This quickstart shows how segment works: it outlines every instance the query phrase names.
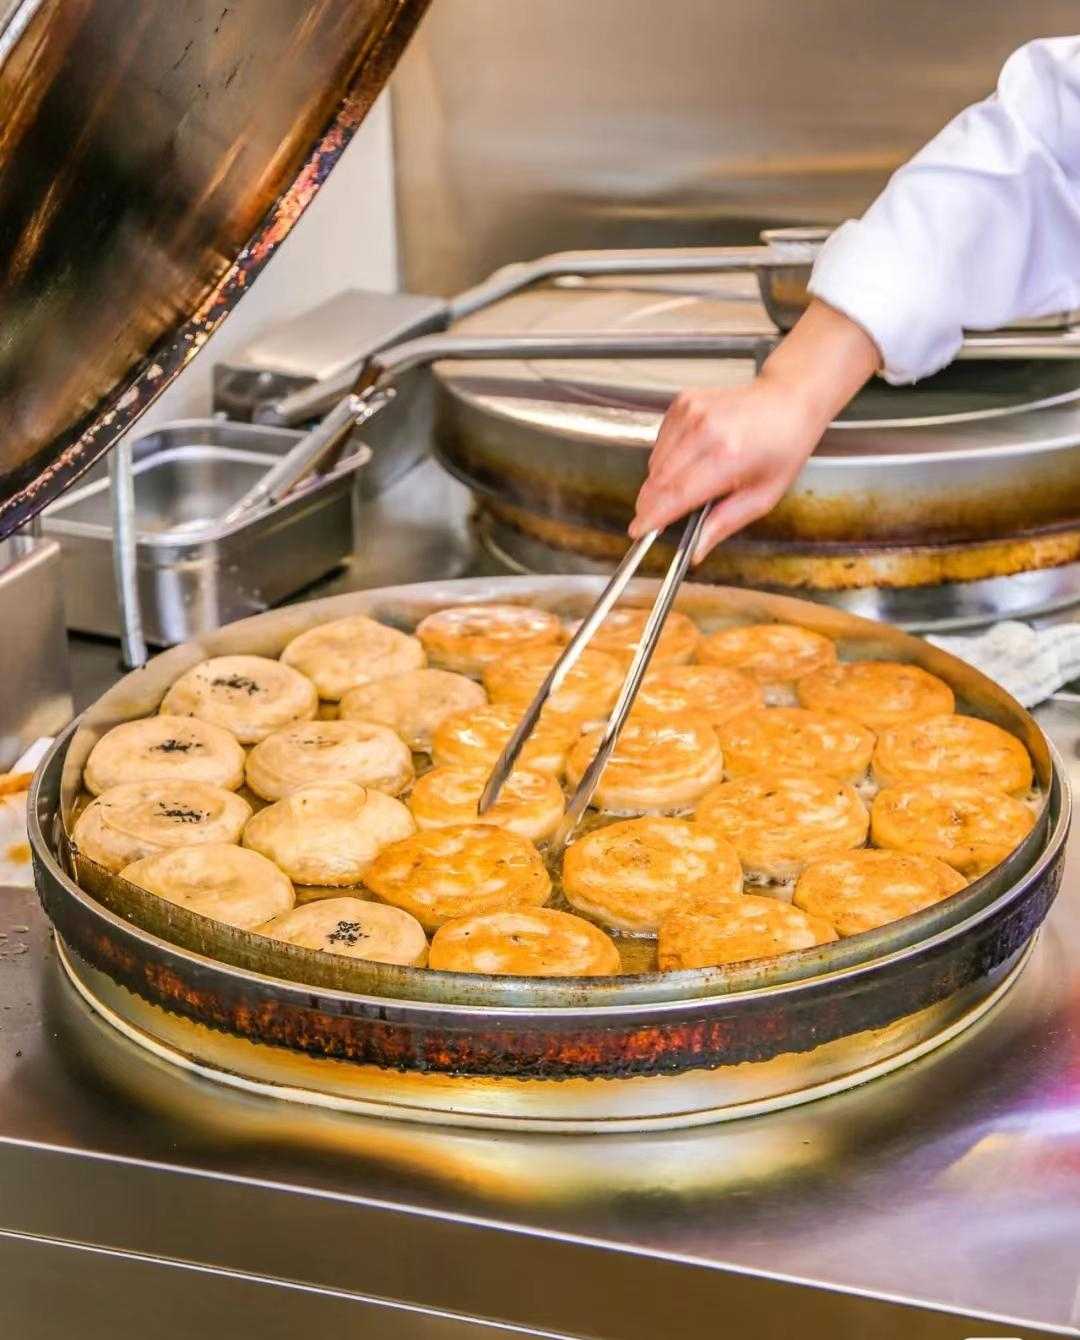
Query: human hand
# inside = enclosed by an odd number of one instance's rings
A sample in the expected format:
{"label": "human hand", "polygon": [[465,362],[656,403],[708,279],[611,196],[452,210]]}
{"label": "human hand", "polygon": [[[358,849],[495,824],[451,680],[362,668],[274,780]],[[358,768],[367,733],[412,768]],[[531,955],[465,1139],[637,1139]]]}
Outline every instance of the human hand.
{"label": "human hand", "polygon": [[693,560],[698,564],[718,543],[770,511],[790,486],[837,412],[880,365],[880,354],[868,335],[853,321],[816,299],[788,337],[774,351],[753,383],[739,388],[688,390],[677,396],[666,414],[650,457],[648,477],[639,493],[630,534],[635,539],[651,529],[661,529],[711,500],[713,505]]}

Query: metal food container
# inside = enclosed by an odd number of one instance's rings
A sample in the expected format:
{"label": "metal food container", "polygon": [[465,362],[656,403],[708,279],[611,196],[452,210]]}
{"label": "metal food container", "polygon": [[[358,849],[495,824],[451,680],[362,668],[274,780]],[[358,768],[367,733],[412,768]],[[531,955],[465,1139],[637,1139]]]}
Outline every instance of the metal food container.
{"label": "metal food container", "polygon": [[[217,521],[303,434],[297,431],[212,420],[175,421],[135,440],[131,446],[131,471],[135,496],[137,589],[145,638],[159,647],[185,641],[226,623],[267,609],[336,569],[354,550],[353,482],[355,473],[370,459],[370,449],[353,439],[346,457],[331,471],[300,485],[278,504],[226,526]],[[113,510],[108,479],[98,479],[68,493],[46,512],[42,529],[61,544],[67,626],[88,633],[117,637],[122,631],[114,572]]]}
{"label": "metal food container", "polygon": [[[98,737],[113,724],[154,712],[171,681],[208,656],[241,652],[276,656],[299,631],[344,614],[366,613],[405,629],[436,608],[488,600],[528,602],[574,618],[588,611],[602,584],[597,578],[477,579],[366,591],[271,612],[170,651],[122,681],[57,742],[38,775],[31,798],[30,833],[39,893],[57,932],[62,958],[77,988],[99,1013],[140,1045],[193,1072],[290,1100],[397,1118],[473,1125],[585,1130],[654,1129],[736,1117],[796,1103],[870,1079],[933,1049],[982,1017],[1016,980],[1060,883],[1071,802],[1060,764],[1035,722],[1003,690],[963,663],[912,637],[834,609],[784,597],[702,586],[683,587],[677,604],[707,629],[740,622],[792,621],[832,636],[846,657],[898,659],[919,664],[950,681],[961,709],[993,720],[1021,738],[1031,753],[1045,800],[1033,831],[1005,862],[946,901],[878,930],[779,958],[725,967],[604,979],[488,977],[368,963],[281,944],[207,920],[108,875],[72,851],[66,837],[80,792],[83,765]],[[652,600],[658,584],[642,581],[629,588],[631,604]]]}

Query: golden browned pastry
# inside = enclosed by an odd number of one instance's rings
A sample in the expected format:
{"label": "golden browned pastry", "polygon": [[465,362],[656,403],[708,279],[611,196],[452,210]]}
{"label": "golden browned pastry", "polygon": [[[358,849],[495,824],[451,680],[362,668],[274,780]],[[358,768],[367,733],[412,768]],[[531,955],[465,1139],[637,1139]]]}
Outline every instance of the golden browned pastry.
{"label": "golden browned pastry", "polygon": [[[600,625],[589,643],[590,648],[614,656],[625,665],[629,663],[636,651],[650,611],[647,607],[618,606],[611,611]],[[668,615],[650,663],[654,666],[665,664],[682,664],[690,661],[699,642],[700,632],[692,620],[682,612],[673,609]]]}
{"label": "golden browned pastry", "polygon": [[886,787],[875,797],[871,812],[872,841],[882,848],[936,857],[972,880],[1003,861],[1033,828],[1036,816],[1026,804],[995,788],[956,781],[923,781]]}
{"label": "golden browned pastry", "polygon": [[258,656],[235,655],[212,658],[196,666],[178,679],[166,693],[159,710],[165,714],[196,717],[229,730],[242,744],[254,744],[273,732],[296,722],[313,719],[318,709],[318,696],[314,684],[302,674],[278,661]]}
{"label": "golden browned pastry", "polygon": [[[506,704],[490,704],[478,709],[453,715],[442,722],[435,733],[432,751],[433,762],[440,765],[491,770],[522,716],[520,709]],[[518,761],[525,769],[560,776],[564,770],[568,753],[580,734],[578,723],[567,717],[544,713],[526,742]]]}
{"label": "golden browned pastry", "polygon": [[414,751],[430,753],[435,732],[447,717],[486,705],[487,696],[483,688],[473,680],[450,671],[431,668],[424,668],[377,680],[350,691],[341,699],[339,719],[375,722],[392,728]]}
{"label": "golden browned pastry", "polygon": [[661,971],[673,971],[723,965],[768,958],[834,941],[839,937],[829,922],[774,898],[747,894],[711,914],[681,911],[671,913],[661,923],[658,936],[658,960]]}
{"label": "golden browned pastry", "polygon": [[334,897],[308,903],[266,922],[258,929],[261,935],[310,949],[374,962],[423,967],[427,961],[428,945],[424,931],[416,919],[400,909],[351,897]]}
{"label": "golden browned pastry", "polygon": [[175,848],[142,858],[123,868],[122,878],[192,912],[241,929],[252,929],[292,908],[295,901],[293,886],[287,876],[271,862],[257,853],[234,845],[210,843],[193,846]]}
{"label": "golden browned pastry", "polygon": [[636,715],[671,716],[691,711],[701,714],[716,728],[736,715],[764,706],[764,695],[760,686],[749,676],[738,670],[719,665],[669,665],[648,669],[632,709]]}
{"label": "golden browned pastry", "polygon": [[986,784],[1013,794],[1028,792],[1033,782],[1032,761],[1025,746],[1016,738],[992,723],[967,716],[945,714],[890,728],[879,737],[873,758],[873,773],[880,786],[923,780],[964,780],[974,784]]}
{"label": "golden browned pastry", "polygon": [[[625,674],[625,666],[613,656],[587,647],[570,671],[560,688],[548,698],[545,711],[583,721],[606,717],[615,701]],[[507,703],[522,712],[529,706],[550,670],[564,650],[560,644],[548,644],[514,652],[488,665],[484,672],[484,683],[493,702]]]}
{"label": "golden browned pastry", "polygon": [[836,647],[830,639],[803,627],[779,623],[741,626],[722,629],[703,638],[698,648],[697,659],[703,664],[728,666],[749,675],[763,688],[767,702],[781,704],[791,702],[792,686],[809,673],[834,663],[837,658]]}
{"label": "golden browned pastry", "polygon": [[615,823],[592,831],[568,846],[564,857],[563,886],[566,899],[580,911],[618,929],[638,933],[654,933],[665,915],[676,908],[710,909],[743,895],[742,868],[733,846],[719,834],[685,820],[662,817],[646,817]]}
{"label": "golden browned pastry", "polygon": [[261,853],[281,868],[298,885],[341,887],[359,884],[365,871],[383,848],[413,833],[416,826],[405,804],[383,793],[348,782],[330,782],[306,785],[255,814],[245,826],[242,845]]}
{"label": "golden browned pastry", "polygon": [[852,719],[798,708],[777,707],[749,712],[730,720],[718,729],[727,777],[736,777],[759,771],[820,771],[844,781],[857,782],[866,776],[876,738],[868,729]]}
{"label": "golden browned pastry", "polygon": [[446,971],[500,975],[543,976],[605,976],[617,973],[621,965],[619,951],[610,937],[588,921],[547,907],[496,911],[463,918],[443,925],[432,938],[429,967]]}
{"label": "golden browned pastry", "polygon": [[451,607],[425,617],[417,627],[416,633],[433,663],[447,669],[478,677],[488,665],[512,652],[531,646],[552,644],[561,640],[563,632],[559,618],[547,611],[522,605],[502,604],[486,604]]}
{"label": "golden browned pastry", "polygon": [[801,705],[813,710],[851,717],[878,733],[899,724],[954,711],[954,697],[951,689],[945,682],[915,665],[881,661],[863,661],[838,664],[813,673],[800,680],[796,688]]}
{"label": "golden browned pastry", "polygon": [[422,831],[385,849],[365,872],[364,883],[382,900],[412,913],[429,932],[452,920],[484,912],[542,905],[550,895],[550,878],[536,848],[524,838],[492,825],[467,824]]}
{"label": "golden browned pastry", "polygon": [[204,782],[179,780],[125,783],[112,787],[93,800],[77,819],[71,836],[78,852],[114,873],[140,859],[172,848],[207,843],[236,843],[251,813],[251,807],[233,792]]}
{"label": "golden browned pastry", "polygon": [[739,854],[747,879],[757,882],[787,881],[797,876],[809,861],[828,854],[860,846],[866,841],[869,819],[864,804],[850,785],[820,772],[759,772],[721,784],[703,797],[696,814],[696,822],[726,835]]}
{"label": "golden browned pastry", "polygon": [[967,886],[964,878],[955,869],[932,857],[884,850],[862,849],[813,861],[804,869],[796,885],[793,900],[796,906],[831,923],[841,936],[852,936],[903,918],[934,904]]}
{"label": "golden browned pastry", "polygon": [[[635,814],[673,812],[686,809],[723,776],[723,757],[715,732],[704,715],[689,713],[669,718],[644,716],[628,719],[601,776],[592,804],[611,814]],[[576,786],[595,753],[603,732],[599,729],[585,733],[571,751],[567,764],[567,777]]]}
{"label": "golden browned pastry", "polygon": [[87,790],[96,795],[125,782],[176,779],[202,781],[234,791],[242,784],[244,776],[244,751],[230,731],[195,718],[164,715],[123,723],[112,728],[95,745],[85,766],[83,780]]}
{"label": "golden browned pastry", "polygon": [[292,639],[281,654],[281,661],[298,670],[316,685],[320,699],[339,701],[350,689],[387,676],[395,676],[423,667],[426,659],[422,646],[416,638],[362,615],[337,619],[314,627]]}
{"label": "golden browned pastry", "polygon": [[246,766],[247,783],[255,794],[266,800],[275,801],[283,798],[300,787],[317,782],[350,782],[394,795],[404,790],[413,780],[414,773],[411,750],[390,728],[372,723],[340,720],[299,723],[269,736],[251,749]]}
{"label": "golden browned pastry", "polygon": [[514,771],[502,787],[497,801],[484,816],[478,816],[477,807],[489,775],[489,770],[443,766],[433,768],[418,779],[407,801],[420,829],[475,823],[492,823],[538,843],[553,835],[564,813],[564,797],[558,781],[549,774],[520,770]]}

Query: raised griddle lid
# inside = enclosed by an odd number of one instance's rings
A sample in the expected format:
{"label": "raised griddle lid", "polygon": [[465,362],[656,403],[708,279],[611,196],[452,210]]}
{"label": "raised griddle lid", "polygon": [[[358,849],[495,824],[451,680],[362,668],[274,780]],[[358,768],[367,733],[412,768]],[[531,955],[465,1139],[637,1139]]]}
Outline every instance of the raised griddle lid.
{"label": "raised griddle lid", "polygon": [[311,200],[382,87],[429,0],[157,0],[0,0],[0,539],[25,522],[105,452],[169,383],[239,299]]}

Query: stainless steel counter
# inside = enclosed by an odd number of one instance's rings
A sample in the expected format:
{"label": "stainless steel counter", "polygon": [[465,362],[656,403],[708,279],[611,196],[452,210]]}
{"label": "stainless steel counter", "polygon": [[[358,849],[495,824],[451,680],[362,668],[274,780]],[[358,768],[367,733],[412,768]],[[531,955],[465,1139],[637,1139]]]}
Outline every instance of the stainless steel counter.
{"label": "stainless steel counter", "polygon": [[[398,1125],[281,1104],[180,1075],[112,1033],[88,1012],[59,973],[49,935],[32,893],[0,890],[0,1104],[0,1334],[13,1340],[153,1334],[157,1340],[338,1337],[590,1336],[613,1340],[671,1340],[719,1335],[940,1338],[1080,1334],[1080,839],[1074,841],[1062,895],[1020,982],[986,1021],[936,1054],[860,1090],[772,1116],[682,1133],[609,1137],[506,1135]],[[373,524],[370,555],[338,582],[400,581],[413,560],[472,565],[465,530],[455,528],[451,489],[396,556]],[[115,646],[77,644],[77,681],[84,700],[117,674]],[[1080,781],[1080,710],[1054,705],[1040,715]]]}

